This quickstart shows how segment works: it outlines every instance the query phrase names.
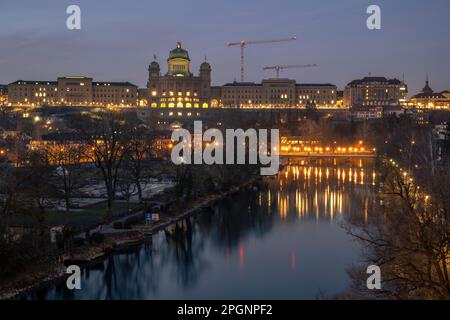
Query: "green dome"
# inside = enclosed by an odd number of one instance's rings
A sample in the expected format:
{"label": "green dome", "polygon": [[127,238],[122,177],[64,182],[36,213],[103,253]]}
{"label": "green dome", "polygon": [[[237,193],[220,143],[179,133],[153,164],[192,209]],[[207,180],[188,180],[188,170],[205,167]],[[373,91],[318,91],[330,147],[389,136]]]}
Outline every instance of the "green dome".
{"label": "green dome", "polygon": [[169,59],[183,59],[190,60],[189,58],[188,51],[182,48],[180,42],[177,42],[177,44],[176,48],[170,51],[169,55]]}

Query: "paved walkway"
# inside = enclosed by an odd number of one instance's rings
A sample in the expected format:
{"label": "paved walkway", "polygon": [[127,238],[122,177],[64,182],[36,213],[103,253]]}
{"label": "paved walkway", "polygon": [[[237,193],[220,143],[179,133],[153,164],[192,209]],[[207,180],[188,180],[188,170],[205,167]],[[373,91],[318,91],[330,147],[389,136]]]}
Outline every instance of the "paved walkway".
{"label": "paved walkway", "polygon": [[[89,229],[89,234],[91,235],[94,233],[99,232],[103,234],[107,234],[122,233],[128,230],[120,229],[114,229],[113,225],[118,222],[124,223],[126,219],[127,219],[131,217],[136,217],[143,214],[144,210],[139,210],[139,211],[129,215],[126,215],[122,217],[112,221],[111,223],[106,224],[102,224],[94,228]],[[76,235],[75,238],[85,239],[86,237],[86,232],[83,232]],[[129,230],[132,231],[132,229]]]}

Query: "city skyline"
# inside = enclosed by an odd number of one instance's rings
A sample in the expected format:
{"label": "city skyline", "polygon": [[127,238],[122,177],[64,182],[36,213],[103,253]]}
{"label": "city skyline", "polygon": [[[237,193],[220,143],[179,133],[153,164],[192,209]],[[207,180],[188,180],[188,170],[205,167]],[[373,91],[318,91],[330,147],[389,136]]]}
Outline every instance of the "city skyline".
{"label": "city skyline", "polygon": [[450,300],[450,79],[449,0],[343,0],[183,0],[161,1],[135,0],[24,0],[17,2],[4,0],[0,8],[0,233],[0,300],[30,301],[35,300],[144,300],[147,313],[163,314],[168,319],[278,316],[299,313],[299,305],[308,301],[397,300]]}
{"label": "city skyline", "polygon": [[[444,20],[445,11],[439,10],[439,5],[431,7],[423,1],[410,1],[407,6],[398,3],[378,2],[382,10],[382,30],[370,31],[364,26],[367,16],[365,10],[370,3],[363,1],[348,1],[344,4],[285,1],[281,11],[276,4],[265,1],[248,1],[236,7],[225,3],[212,4],[205,1],[186,3],[177,2],[172,11],[167,4],[137,1],[131,5],[114,1],[93,3],[77,1],[82,11],[82,30],[69,32],[65,26],[67,1],[54,5],[49,0],[38,3],[28,2],[26,7],[5,3],[0,15],[7,28],[0,30],[0,40],[2,50],[0,83],[6,84],[18,80],[46,80],[65,75],[84,75],[104,81],[129,81],[141,87],[145,87],[146,75],[142,71],[156,55],[161,65],[165,65],[166,54],[176,41],[181,41],[191,54],[192,64],[195,69],[203,62],[205,54],[212,67],[212,85],[220,85],[239,79],[239,48],[226,48],[226,41],[253,40],[297,36],[297,42],[254,46],[246,49],[246,80],[258,82],[262,79],[274,77],[273,72],[262,71],[263,66],[298,63],[318,63],[320,68],[284,71],[281,76],[301,82],[332,82],[341,90],[351,81],[369,75],[402,78],[404,73],[410,96],[420,92],[428,72],[431,86],[437,92],[450,88],[449,66],[444,64],[450,52],[450,45],[440,39],[450,28],[450,22]],[[218,29],[205,27],[213,23]]]}

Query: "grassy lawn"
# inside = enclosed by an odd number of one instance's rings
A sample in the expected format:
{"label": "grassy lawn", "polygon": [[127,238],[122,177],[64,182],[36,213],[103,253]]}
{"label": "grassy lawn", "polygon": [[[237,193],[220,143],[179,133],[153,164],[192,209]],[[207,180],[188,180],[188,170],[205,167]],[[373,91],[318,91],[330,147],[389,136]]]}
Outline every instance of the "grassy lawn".
{"label": "grassy lawn", "polygon": [[[49,225],[67,225],[81,231],[100,223],[103,222],[106,210],[106,203],[102,202],[85,208],[70,212],[60,211],[48,211],[46,214],[46,218],[45,223]],[[124,202],[115,201],[113,209],[113,218],[121,215],[127,211],[127,204]],[[17,218],[15,222],[18,224],[32,224],[32,217],[22,216]],[[130,204],[130,208],[136,207],[136,204]]]}

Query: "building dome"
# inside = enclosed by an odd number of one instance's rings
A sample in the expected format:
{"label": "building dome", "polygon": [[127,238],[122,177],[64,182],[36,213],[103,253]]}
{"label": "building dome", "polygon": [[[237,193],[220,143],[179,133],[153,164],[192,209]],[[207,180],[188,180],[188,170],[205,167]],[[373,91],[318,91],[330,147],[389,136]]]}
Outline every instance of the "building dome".
{"label": "building dome", "polygon": [[169,60],[174,59],[183,59],[190,60],[189,58],[188,51],[182,48],[180,42],[177,42],[176,48],[170,51],[169,54]]}
{"label": "building dome", "polygon": [[211,70],[211,67],[209,63],[205,61],[206,62],[203,62],[200,66],[200,70]]}

